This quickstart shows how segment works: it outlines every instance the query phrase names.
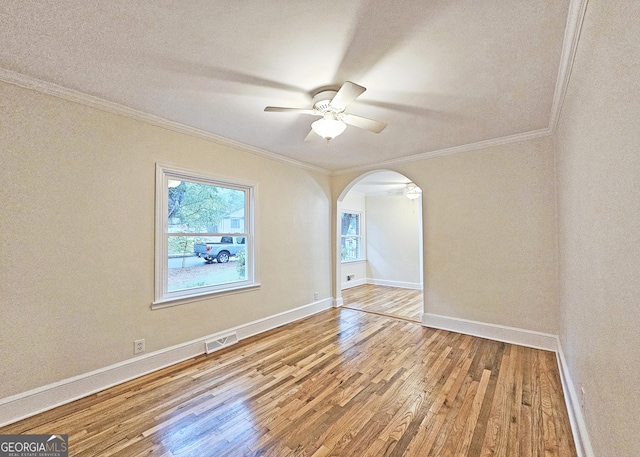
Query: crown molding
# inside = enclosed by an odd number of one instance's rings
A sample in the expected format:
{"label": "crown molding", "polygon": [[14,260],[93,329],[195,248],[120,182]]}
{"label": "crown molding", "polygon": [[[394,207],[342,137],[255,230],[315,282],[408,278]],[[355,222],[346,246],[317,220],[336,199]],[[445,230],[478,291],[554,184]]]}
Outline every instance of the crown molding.
{"label": "crown molding", "polygon": [[331,174],[334,176],[343,175],[355,172],[360,172],[412,162],[478,150],[506,144],[531,140],[552,135],[553,131],[548,127],[543,129],[506,136],[462,145],[418,154],[362,166],[336,171]]}
{"label": "crown molding", "polygon": [[550,118],[549,127],[554,133],[557,126],[569,83],[577,49],[588,2],[588,0],[570,0],[566,24],[561,57],[556,83]]}
{"label": "crown molding", "polygon": [[236,141],[196,128],[173,121],[91,95],[6,69],[0,68],[0,81],[77,103],[110,113],[120,115],[173,131],[209,141],[255,155],[285,163],[301,168],[327,175],[331,174],[330,170],[315,166]]}

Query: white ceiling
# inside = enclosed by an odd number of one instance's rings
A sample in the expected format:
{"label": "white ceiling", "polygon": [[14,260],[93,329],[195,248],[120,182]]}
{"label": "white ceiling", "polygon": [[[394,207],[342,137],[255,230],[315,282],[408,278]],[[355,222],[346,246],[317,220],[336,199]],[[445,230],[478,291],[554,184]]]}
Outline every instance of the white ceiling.
{"label": "white ceiling", "polygon": [[[31,81],[32,86],[62,88],[87,94],[142,115],[153,115],[247,149],[335,172],[403,161],[442,151],[454,151],[494,142],[546,134],[552,130],[569,58],[571,21],[567,21],[571,0],[404,0],[400,2],[377,0],[348,1],[340,0],[158,0],[99,1],[95,0],[3,0],[0,6],[0,77],[5,80]],[[349,126],[345,133],[325,145],[324,141],[303,142],[314,116],[263,112],[266,105],[308,108],[318,87],[340,86],[346,79],[366,87],[367,91],[347,107],[347,112],[387,122],[388,126],[380,135]]]}

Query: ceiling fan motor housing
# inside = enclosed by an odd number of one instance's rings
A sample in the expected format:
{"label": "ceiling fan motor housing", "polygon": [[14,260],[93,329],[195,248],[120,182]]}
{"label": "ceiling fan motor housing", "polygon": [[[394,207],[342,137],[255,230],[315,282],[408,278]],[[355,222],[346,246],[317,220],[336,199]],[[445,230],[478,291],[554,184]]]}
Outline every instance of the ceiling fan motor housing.
{"label": "ceiling fan motor housing", "polygon": [[336,111],[330,105],[331,99],[332,101],[338,91],[332,90],[326,90],[318,93],[314,96],[313,101],[313,108],[320,112],[324,113],[328,111]]}

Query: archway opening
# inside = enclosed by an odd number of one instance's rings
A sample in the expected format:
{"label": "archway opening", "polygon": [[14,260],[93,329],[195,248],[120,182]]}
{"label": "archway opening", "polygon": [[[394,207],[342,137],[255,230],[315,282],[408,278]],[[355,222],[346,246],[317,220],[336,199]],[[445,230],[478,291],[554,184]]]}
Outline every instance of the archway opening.
{"label": "archway opening", "polygon": [[345,189],[337,200],[337,222],[336,289],[338,305],[360,310],[393,316],[421,322],[424,310],[423,299],[423,267],[422,208],[421,189],[405,176],[393,171],[381,170],[364,174],[353,181]]}

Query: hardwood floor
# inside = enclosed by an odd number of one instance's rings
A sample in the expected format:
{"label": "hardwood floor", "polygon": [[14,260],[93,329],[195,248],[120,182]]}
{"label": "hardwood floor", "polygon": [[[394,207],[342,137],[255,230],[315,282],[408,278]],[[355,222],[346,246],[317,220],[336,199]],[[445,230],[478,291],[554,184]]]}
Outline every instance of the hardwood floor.
{"label": "hardwood floor", "polygon": [[221,351],[195,358],[0,429],[0,433],[38,433],[69,434],[70,455],[79,456],[315,456],[576,456],[554,354],[547,352],[424,327],[416,323],[349,309],[332,309],[243,341]]}
{"label": "hardwood floor", "polygon": [[368,284],[362,285],[342,290],[343,306],[348,308],[361,310],[377,314],[408,319],[417,322],[421,322],[423,310],[423,293],[419,290],[406,289]]}

